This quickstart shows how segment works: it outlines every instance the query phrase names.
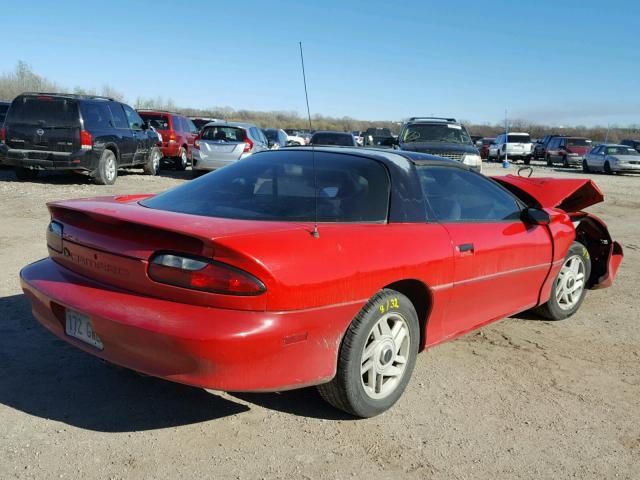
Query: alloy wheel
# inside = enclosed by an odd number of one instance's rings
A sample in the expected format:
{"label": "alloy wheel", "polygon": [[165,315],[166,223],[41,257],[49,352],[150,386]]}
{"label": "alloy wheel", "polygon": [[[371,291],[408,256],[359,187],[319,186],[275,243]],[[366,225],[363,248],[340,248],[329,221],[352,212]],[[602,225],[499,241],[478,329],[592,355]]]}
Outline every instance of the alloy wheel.
{"label": "alloy wheel", "polygon": [[585,283],[585,265],[583,259],[577,255],[573,255],[566,260],[559,273],[555,291],[556,299],[560,308],[564,310],[570,310],[577,304],[580,299],[584,289]]}

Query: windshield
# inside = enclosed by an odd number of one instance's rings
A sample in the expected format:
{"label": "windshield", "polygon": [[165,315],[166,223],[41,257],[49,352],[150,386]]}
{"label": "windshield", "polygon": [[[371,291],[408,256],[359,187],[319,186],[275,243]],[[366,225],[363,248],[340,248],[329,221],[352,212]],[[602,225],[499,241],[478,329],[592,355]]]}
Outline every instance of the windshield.
{"label": "windshield", "polygon": [[463,144],[472,144],[471,139],[465,128],[460,125],[454,124],[449,124],[439,123],[437,124],[412,124],[406,127],[402,134],[401,141],[406,143],[415,142],[429,142]]}
{"label": "windshield", "polygon": [[161,194],[141,202],[145,207],[202,216],[252,220],[291,221],[314,221],[317,201],[317,219],[321,222],[385,222],[387,217],[389,194],[389,181],[386,168],[376,161],[351,155],[316,152],[315,172],[312,152],[277,150],[272,152],[256,154]]}
{"label": "windshield", "polygon": [[14,101],[7,115],[7,122],[34,125],[47,126],[70,127],[79,126],[79,117],[77,101],[72,99],[50,97],[50,96],[27,96],[20,97]]}
{"label": "windshield", "polygon": [[167,116],[153,115],[143,113],[139,113],[143,120],[144,120],[152,127],[157,130],[170,130],[169,122],[169,118]]}
{"label": "windshield", "polygon": [[609,155],[639,155],[639,154],[636,150],[629,147],[623,146],[618,146],[614,147],[607,147],[606,150],[606,154]]}
{"label": "windshield", "polygon": [[263,132],[269,141],[276,142],[278,141],[278,131],[274,129],[264,129]]}
{"label": "windshield", "polygon": [[354,140],[352,134],[332,133],[315,133],[311,138],[310,143],[314,145],[324,145],[347,146],[354,146]]}
{"label": "windshield", "polygon": [[583,146],[588,147],[586,146],[591,146],[591,140],[589,140],[581,138],[567,138],[566,140],[567,146],[581,147]]}
{"label": "windshield", "polygon": [[508,137],[507,143],[531,143],[530,135],[526,134],[509,134]]}
{"label": "windshield", "polygon": [[211,141],[238,142],[244,142],[246,137],[245,130],[241,128],[228,126],[212,126],[210,127],[206,127],[202,132],[201,139]]}

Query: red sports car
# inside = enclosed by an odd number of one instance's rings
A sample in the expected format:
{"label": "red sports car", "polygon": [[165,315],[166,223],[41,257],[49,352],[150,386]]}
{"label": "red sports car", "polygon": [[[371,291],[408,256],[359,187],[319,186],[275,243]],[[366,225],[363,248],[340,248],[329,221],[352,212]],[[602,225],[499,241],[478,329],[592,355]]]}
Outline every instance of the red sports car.
{"label": "red sports car", "polygon": [[611,285],[623,256],[620,245],[612,240],[603,221],[579,210],[604,199],[591,180],[483,176],[454,161],[418,153],[338,148],[292,148],[263,152],[158,195],[103,197],[49,203],[51,218],[47,233],[49,257],[22,269],[21,283],[38,320],[56,335],[83,350],[118,365],[177,382],[227,391],[274,391],[317,385],[324,399],[355,416],[369,417],[387,410],[401,395],[409,380],[419,351],[504,317],[533,308],[549,319],[563,319],[578,311],[587,290]]}

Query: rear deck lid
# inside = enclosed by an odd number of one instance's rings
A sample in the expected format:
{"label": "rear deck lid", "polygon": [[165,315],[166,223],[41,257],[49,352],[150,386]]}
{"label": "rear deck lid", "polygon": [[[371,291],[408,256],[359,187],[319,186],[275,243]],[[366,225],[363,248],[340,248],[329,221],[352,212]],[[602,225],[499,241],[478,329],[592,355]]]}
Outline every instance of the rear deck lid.
{"label": "rear deck lid", "polygon": [[80,118],[78,108],[78,103],[75,99],[45,95],[24,95],[16,98],[12,103],[5,120],[6,136],[6,143],[9,148],[55,152],[74,152],[80,148]]}
{"label": "rear deck lid", "polygon": [[604,201],[604,195],[593,181],[589,179],[532,178],[511,175],[491,177],[516,193],[524,193],[524,197],[531,197],[543,208],[559,208],[567,212],[575,212]]}

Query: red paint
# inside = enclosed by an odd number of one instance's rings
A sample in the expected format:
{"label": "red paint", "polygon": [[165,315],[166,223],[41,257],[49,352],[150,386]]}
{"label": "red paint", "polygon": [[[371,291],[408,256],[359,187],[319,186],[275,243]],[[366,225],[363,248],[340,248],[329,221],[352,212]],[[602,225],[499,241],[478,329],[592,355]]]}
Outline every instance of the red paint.
{"label": "red paint", "polygon": [[[430,307],[421,322],[425,331],[423,347],[433,345],[547,300],[552,283],[576,234],[570,217],[556,205],[584,205],[602,198],[601,192],[588,180],[525,179],[508,176],[497,179],[536,198],[552,217],[548,227],[527,225],[520,221],[465,224],[403,223],[379,224],[319,224],[320,238],[311,236],[311,223],[264,222],[201,217],[145,208],[136,203],[145,196],[119,196],[50,203],[51,217],[65,226],[61,253],[49,248],[50,258],[25,267],[21,272],[22,286],[39,321],[59,337],[88,352],[127,367],[170,380],[222,390],[280,390],[325,382],[334,375],[340,340],[355,315],[374,294],[386,286],[402,280],[415,280],[425,285]],[[159,251],[170,251],[209,259],[247,272],[265,285],[264,293],[248,296],[213,293],[156,282],[149,277],[149,259]],[[64,331],[64,308],[70,308],[90,316],[95,330],[105,346],[102,352],[67,336]],[[623,254],[615,241],[611,246],[607,272],[597,287],[611,285]]]}

